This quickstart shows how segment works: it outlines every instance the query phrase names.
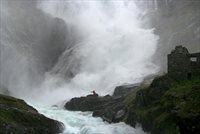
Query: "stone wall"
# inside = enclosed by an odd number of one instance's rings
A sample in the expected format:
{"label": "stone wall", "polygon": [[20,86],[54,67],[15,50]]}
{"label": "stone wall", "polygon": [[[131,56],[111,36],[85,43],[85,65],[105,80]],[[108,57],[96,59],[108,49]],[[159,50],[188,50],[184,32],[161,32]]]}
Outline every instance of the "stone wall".
{"label": "stone wall", "polygon": [[193,75],[198,74],[200,74],[200,53],[192,53],[194,54],[189,54],[190,60],[190,64],[191,72]]}
{"label": "stone wall", "polygon": [[182,46],[177,46],[168,56],[168,73],[172,78],[179,79],[191,79],[191,77],[195,75],[200,73],[200,53],[196,53],[190,54],[186,48]]}

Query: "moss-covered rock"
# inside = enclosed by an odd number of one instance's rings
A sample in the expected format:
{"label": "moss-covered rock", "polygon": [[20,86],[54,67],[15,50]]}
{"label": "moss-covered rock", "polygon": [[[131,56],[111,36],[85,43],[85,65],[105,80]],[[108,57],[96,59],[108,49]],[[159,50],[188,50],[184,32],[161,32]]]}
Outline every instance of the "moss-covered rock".
{"label": "moss-covered rock", "polygon": [[200,76],[195,77],[191,80],[180,81],[176,81],[172,79],[166,75],[155,79],[149,87],[142,89],[136,93],[135,99],[127,105],[128,111],[124,120],[125,122],[134,126],[138,122],[142,124],[144,130],[152,133],[153,134],[198,134],[200,131]]}
{"label": "moss-covered rock", "polygon": [[26,104],[23,100],[14,98],[9,96],[0,95],[0,133],[3,134],[53,134],[61,132],[63,128],[62,129],[62,124],[59,122],[48,118],[40,114],[32,107]]}

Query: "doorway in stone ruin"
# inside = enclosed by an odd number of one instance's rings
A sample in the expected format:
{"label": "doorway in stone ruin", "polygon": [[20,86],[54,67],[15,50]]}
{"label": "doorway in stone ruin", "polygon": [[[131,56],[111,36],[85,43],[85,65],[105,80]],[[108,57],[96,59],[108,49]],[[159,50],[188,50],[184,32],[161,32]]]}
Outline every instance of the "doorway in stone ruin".
{"label": "doorway in stone ruin", "polygon": [[189,81],[192,77],[192,74],[190,73],[187,74],[187,78]]}

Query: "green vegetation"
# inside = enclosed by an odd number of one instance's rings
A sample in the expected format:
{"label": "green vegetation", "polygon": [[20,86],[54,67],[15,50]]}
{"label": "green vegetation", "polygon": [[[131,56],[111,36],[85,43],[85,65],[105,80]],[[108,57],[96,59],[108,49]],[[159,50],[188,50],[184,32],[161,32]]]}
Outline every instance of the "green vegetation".
{"label": "green vegetation", "polygon": [[28,134],[26,133],[35,134],[41,133],[44,134],[54,134],[59,132],[60,130],[59,126],[59,122],[49,119],[42,115],[38,113],[35,109],[28,105],[22,100],[7,96],[1,95],[0,96],[0,133],[3,134],[12,134],[10,133],[17,134]]}
{"label": "green vegetation", "polygon": [[37,112],[34,108],[28,105],[22,100],[21,99],[17,99],[13,97],[2,95],[0,93],[0,104],[5,106],[6,107],[14,107],[20,109],[26,110],[30,110],[30,109],[35,112]]}
{"label": "green vegetation", "polygon": [[127,102],[127,110],[128,112],[124,120],[125,122],[134,126],[138,122],[142,125],[145,131],[152,132],[152,134],[191,134],[189,133],[196,134],[199,132],[200,128],[200,76],[196,76],[190,80],[178,81],[173,80],[166,75],[155,79],[149,87],[139,90],[136,94],[132,94],[134,100]]}

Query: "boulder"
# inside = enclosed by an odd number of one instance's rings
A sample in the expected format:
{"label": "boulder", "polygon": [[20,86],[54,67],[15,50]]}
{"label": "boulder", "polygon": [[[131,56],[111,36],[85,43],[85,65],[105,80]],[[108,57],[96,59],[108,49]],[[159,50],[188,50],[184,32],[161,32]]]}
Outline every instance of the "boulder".
{"label": "boulder", "polygon": [[121,97],[115,97],[108,95],[101,97],[90,95],[89,95],[85,97],[73,98],[68,102],[66,103],[64,107],[68,110],[77,111],[84,111],[82,112],[89,111],[93,111],[93,116],[96,117],[102,117],[103,119],[104,120],[108,122],[119,122],[121,118],[124,114],[118,112],[121,111],[119,110],[124,111],[124,106],[125,106],[123,102],[123,98]]}
{"label": "boulder", "polygon": [[68,102],[65,104],[65,108],[69,110],[76,111],[91,111],[98,110],[100,106],[104,105],[102,104],[110,100],[111,98],[110,96],[104,97],[100,97],[91,95],[87,95],[89,96],[77,98],[73,98]]}
{"label": "boulder", "polygon": [[23,100],[14,98],[9,96],[1,95],[0,96],[0,133],[3,134],[50,134],[54,134],[59,133],[63,130],[63,126],[62,123],[59,122],[48,118],[37,112],[37,110],[30,106],[26,104]]}

